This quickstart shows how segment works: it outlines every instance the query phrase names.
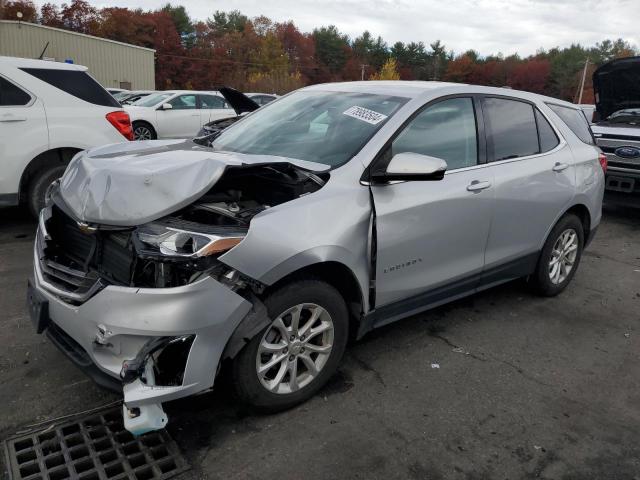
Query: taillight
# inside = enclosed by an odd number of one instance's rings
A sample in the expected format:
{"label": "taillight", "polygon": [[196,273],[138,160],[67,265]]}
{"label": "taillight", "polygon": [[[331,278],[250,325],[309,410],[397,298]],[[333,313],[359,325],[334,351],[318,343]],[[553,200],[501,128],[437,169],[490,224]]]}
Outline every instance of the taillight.
{"label": "taillight", "polygon": [[607,157],[605,153],[600,152],[599,155],[599,162],[602,168],[604,173],[606,173],[608,164]]}
{"label": "taillight", "polygon": [[115,111],[107,114],[106,118],[123,136],[129,140],[133,140],[134,138],[133,131],[129,115],[123,111]]}

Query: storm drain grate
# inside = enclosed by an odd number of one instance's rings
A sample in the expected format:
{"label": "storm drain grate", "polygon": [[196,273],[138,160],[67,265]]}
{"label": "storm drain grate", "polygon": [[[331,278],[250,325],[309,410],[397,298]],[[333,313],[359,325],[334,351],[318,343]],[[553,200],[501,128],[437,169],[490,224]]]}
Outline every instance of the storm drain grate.
{"label": "storm drain grate", "polygon": [[189,467],[174,441],[165,430],[151,432],[137,438],[123,428],[122,409],[116,409],[90,415],[81,419],[49,427],[45,429],[7,440],[5,446],[10,471],[13,480],[61,480],[70,479],[77,480],[164,480],[183,472]]}

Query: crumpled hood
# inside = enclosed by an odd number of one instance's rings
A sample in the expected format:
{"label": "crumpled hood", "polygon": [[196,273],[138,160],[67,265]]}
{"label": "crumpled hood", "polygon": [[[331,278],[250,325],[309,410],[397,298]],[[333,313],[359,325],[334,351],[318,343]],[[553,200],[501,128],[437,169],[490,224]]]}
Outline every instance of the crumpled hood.
{"label": "crumpled hood", "polygon": [[617,111],[624,109],[640,107],[640,57],[628,57],[611,61],[598,68],[593,74],[593,85],[596,103],[596,108],[601,119],[604,120]]}
{"label": "crumpled hood", "polygon": [[78,219],[86,223],[128,227],[140,225],[157,219],[181,209],[196,200],[210,189],[222,176],[227,167],[238,167],[264,164],[289,163],[305,170],[324,171],[330,169],[326,165],[289,158],[215,151],[195,144],[189,140],[162,140],[108,145],[80,153],[73,158],[61,179],[60,192],[62,199]]}

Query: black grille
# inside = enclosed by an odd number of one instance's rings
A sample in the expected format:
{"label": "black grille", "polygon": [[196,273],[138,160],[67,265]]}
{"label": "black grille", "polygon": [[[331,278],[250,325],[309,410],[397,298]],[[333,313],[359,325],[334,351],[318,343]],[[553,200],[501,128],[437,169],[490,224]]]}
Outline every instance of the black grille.
{"label": "black grille", "polygon": [[112,283],[123,285],[129,285],[135,258],[130,232],[119,230],[82,230],[78,223],[56,206],[52,206],[51,216],[46,222],[46,228],[49,238],[39,237],[40,269],[44,278],[58,289],[62,290],[71,301],[83,302],[107,284]]}

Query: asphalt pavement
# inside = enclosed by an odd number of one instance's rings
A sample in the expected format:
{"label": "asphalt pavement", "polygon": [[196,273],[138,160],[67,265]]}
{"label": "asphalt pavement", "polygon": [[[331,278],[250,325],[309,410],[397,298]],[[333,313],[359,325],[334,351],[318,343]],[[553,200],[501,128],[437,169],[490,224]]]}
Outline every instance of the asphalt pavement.
{"label": "asphalt pavement", "polygon": [[[234,479],[529,479],[640,479],[640,210],[608,209],[596,238],[586,252],[574,280],[563,294],[552,299],[533,296],[523,282],[513,282],[386,327],[349,346],[342,367],[325,389],[307,403],[278,415],[254,415],[236,403],[223,379],[212,392],[165,405],[170,419],[169,429],[193,467],[183,478]],[[35,226],[23,209],[3,209],[0,218],[0,440],[10,436],[25,426],[117,401],[118,397],[95,386],[43,337],[34,333],[25,308],[26,281],[32,270],[32,248]]]}

